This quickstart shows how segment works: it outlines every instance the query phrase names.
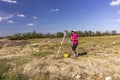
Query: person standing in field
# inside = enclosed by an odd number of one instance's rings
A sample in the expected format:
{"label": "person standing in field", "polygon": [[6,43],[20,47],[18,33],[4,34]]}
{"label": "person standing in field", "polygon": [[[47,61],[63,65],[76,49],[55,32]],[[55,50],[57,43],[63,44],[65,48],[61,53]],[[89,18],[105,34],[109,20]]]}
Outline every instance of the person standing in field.
{"label": "person standing in field", "polygon": [[76,49],[78,45],[78,34],[77,34],[75,29],[74,29],[70,32],[72,32],[71,40],[73,44],[72,49],[74,53],[74,56],[77,57],[78,55],[76,51]]}

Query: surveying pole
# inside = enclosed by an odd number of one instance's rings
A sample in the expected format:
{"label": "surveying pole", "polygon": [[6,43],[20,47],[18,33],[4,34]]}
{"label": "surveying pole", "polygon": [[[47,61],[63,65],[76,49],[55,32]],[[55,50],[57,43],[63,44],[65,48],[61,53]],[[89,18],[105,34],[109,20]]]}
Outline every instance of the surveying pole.
{"label": "surveying pole", "polygon": [[64,32],[64,34],[63,38],[61,42],[61,44],[58,50],[56,57],[58,57],[59,54],[63,43],[66,36],[66,32]]}
{"label": "surveying pole", "polygon": [[[62,47],[63,41],[64,43],[65,38],[68,38],[69,37],[68,32],[68,30],[65,30],[64,32],[64,36],[63,37],[59,48],[56,56],[57,58],[59,54]],[[72,42],[68,39],[67,39],[69,43],[70,45],[71,43]]]}

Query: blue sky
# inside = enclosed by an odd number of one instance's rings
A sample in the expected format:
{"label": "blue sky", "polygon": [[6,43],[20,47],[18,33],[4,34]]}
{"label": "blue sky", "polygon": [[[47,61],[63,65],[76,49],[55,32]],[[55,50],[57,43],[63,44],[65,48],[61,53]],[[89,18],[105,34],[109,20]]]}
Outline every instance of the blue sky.
{"label": "blue sky", "polygon": [[0,36],[3,36],[12,34],[17,33],[21,33],[35,31],[42,33],[55,33],[60,31],[64,31],[66,29],[70,30],[69,31],[73,29],[84,31],[84,30],[101,31],[108,31],[115,30],[119,32],[120,32],[120,0],[0,0]]}

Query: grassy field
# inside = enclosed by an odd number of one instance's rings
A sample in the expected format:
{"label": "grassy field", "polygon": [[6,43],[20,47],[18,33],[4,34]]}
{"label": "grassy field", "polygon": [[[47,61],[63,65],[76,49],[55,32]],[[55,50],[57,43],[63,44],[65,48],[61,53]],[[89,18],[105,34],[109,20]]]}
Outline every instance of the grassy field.
{"label": "grassy field", "polygon": [[[80,37],[79,40],[79,44],[77,48],[77,52],[87,52],[87,54],[86,55],[82,55],[76,58],[73,57],[73,53],[71,49],[71,44],[69,44],[67,40],[65,40],[62,46],[61,51],[58,57],[56,59],[56,55],[61,42],[62,38],[53,38],[35,39],[23,41],[13,41],[2,39],[0,41],[0,69],[0,80],[105,80],[106,77],[110,77],[114,80],[120,80],[120,36],[101,36],[99,37]],[[71,55],[70,58],[64,58],[62,54],[67,53]]]}

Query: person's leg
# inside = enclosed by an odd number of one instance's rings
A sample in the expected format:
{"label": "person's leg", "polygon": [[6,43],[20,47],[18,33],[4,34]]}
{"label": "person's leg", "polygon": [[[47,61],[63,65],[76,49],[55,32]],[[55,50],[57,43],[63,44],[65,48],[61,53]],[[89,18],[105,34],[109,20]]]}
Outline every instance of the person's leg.
{"label": "person's leg", "polygon": [[72,49],[74,53],[74,56],[77,57],[78,56],[76,50],[76,48],[78,44],[73,44]]}
{"label": "person's leg", "polygon": [[73,50],[75,56],[76,58],[76,49]]}

